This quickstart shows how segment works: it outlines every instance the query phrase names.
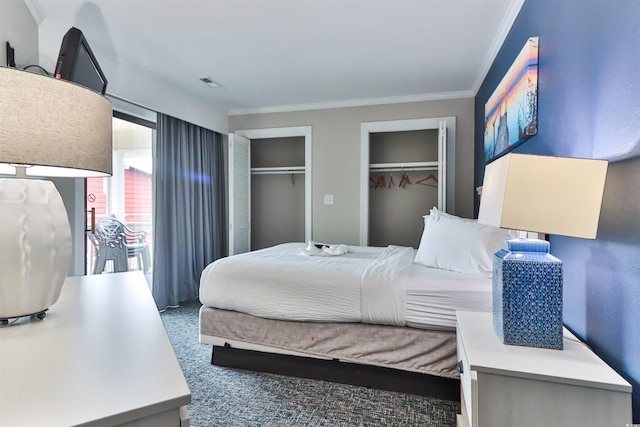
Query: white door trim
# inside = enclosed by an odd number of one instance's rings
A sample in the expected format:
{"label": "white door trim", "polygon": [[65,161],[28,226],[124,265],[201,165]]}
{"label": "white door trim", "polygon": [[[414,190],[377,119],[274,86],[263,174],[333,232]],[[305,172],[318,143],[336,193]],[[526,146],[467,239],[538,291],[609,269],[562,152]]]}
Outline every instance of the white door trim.
{"label": "white door trim", "polygon": [[299,126],[297,127],[286,127],[258,129],[238,130],[233,132],[250,140],[266,138],[297,137],[305,137],[305,241],[312,240],[312,146],[312,126]]}

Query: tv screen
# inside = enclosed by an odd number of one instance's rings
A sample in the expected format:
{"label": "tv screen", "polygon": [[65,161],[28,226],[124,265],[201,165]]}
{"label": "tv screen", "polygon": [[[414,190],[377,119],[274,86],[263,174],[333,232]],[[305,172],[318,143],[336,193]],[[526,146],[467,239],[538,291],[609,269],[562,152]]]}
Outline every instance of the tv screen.
{"label": "tv screen", "polygon": [[79,29],[72,27],[65,35],[62,42],[56,65],[55,78],[71,81],[105,95],[107,84],[107,80],[90,48],[88,43]]}

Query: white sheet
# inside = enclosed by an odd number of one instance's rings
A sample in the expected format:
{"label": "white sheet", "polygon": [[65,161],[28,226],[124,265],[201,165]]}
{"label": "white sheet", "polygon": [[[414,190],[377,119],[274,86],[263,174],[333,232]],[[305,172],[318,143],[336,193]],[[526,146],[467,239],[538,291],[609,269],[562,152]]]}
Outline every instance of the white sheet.
{"label": "white sheet", "polygon": [[306,247],[305,243],[289,243],[220,259],[205,268],[200,281],[200,300],[205,305],[217,308],[239,311],[261,317],[284,320],[356,322],[361,322],[361,283],[365,269],[382,253],[382,248],[359,248],[344,255],[333,257],[311,257],[299,254],[297,249]]}
{"label": "white sheet", "polygon": [[399,326],[405,326],[405,307],[406,303],[405,280],[406,272],[412,264],[415,256],[415,250],[408,247],[388,246],[379,256],[365,271],[362,280],[362,302],[361,306],[362,322],[366,323],[383,324]]}
{"label": "white sheet", "polygon": [[334,257],[310,257],[299,254],[298,249],[306,247],[305,243],[288,243],[248,253],[220,259],[208,266],[203,272],[200,285],[200,299],[203,304],[212,307],[242,312],[261,317],[283,320],[375,323],[426,328],[455,329],[455,310],[491,311],[491,279],[480,279],[453,272],[425,267],[412,263],[415,252],[412,248],[392,246],[385,248],[350,246],[348,254]]}
{"label": "white sheet", "polygon": [[406,326],[421,327],[428,325],[432,328],[455,329],[456,322],[455,311],[492,311],[492,278],[480,278],[450,271],[426,267],[414,263],[407,271],[405,276],[406,298]]}

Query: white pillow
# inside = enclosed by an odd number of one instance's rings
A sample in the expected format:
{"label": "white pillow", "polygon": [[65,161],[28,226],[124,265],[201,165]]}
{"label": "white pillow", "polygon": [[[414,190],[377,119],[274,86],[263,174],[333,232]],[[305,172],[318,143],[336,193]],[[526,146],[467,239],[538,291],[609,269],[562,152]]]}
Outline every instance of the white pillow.
{"label": "white pillow", "polygon": [[433,208],[430,214],[424,217],[425,224],[419,247],[414,262],[425,266],[464,273],[478,277],[490,278],[492,274],[493,254],[500,249],[502,240],[506,238],[517,237],[513,232],[488,225],[480,224],[475,220],[462,218],[441,212]]}

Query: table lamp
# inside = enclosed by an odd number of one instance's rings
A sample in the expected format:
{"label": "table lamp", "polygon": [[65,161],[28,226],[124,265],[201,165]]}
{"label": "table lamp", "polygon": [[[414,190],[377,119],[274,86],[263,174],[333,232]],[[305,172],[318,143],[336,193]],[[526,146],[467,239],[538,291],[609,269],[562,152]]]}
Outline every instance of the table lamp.
{"label": "table lamp", "polygon": [[0,67],[0,174],[17,176],[0,179],[0,324],[7,324],[9,319],[32,315],[43,318],[47,309],[57,301],[71,261],[72,245],[69,221],[61,196],[51,181],[32,179],[27,177],[73,177],[110,176],[112,169],[112,104],[100,94],[70,82],[11,68]]}
{"label": "table lamp", "polygon": [[[509,229],[591,239],[596,237],[608,163],[603,160],[529,155],[510,153],[486,165],[482,191],[478,222]],[[537,239],[504,239],[502,249],[494,255],[493,276],[493,324],[495,332],[504,344],[557,349],[563,349],[563,321],[562,317],[563,271],[562,262],[549,253],[549,241]]]}

